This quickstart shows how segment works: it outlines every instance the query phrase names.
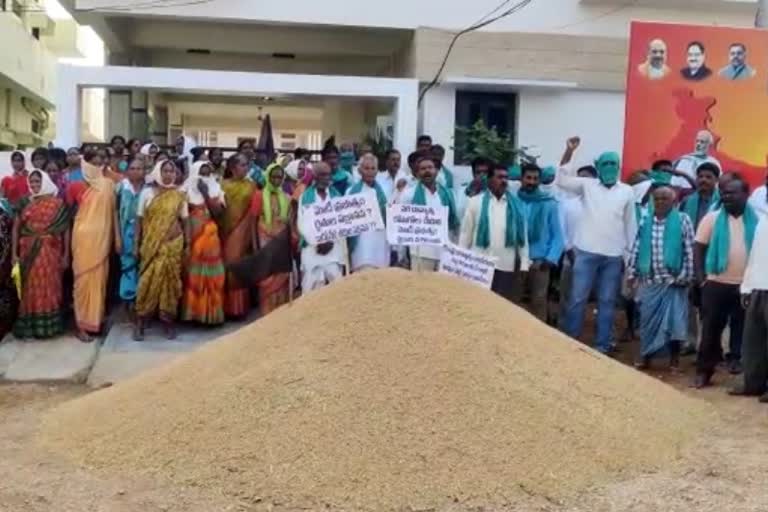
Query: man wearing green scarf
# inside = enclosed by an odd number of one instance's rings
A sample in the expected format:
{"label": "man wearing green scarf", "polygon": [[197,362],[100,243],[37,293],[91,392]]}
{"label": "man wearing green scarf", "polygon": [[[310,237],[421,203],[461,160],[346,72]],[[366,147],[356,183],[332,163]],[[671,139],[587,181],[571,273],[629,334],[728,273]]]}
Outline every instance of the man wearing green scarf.
{"label": "man wearing green scarf", "polygon": [[444,187],[453,193],[454,191],[454,174],[449,168],[444,165],[445,154],[446,152],[444,147],[440,145],[434,145],[431,150],[432,156],[435,160],[438,170],[437,181]]}
{"label": "man wearing green scarf", "polygon": [[480,194],[473,196],[470,200],[462,221],[459,245],[464,248],[473,250],[496,258],[496,265],[491,290],[511,301],[515,298],[516,272],[524,272],[529,269],[528,244],[525,226],[525,216],[522,203],[519,198],[508,190],[508,170],[502,165],[496,165],[489,177],[487,189]]}
{"label": "man wearing green scarf", "polygon": [[302,289],[304,293],[320,288],[342,277],[345,264],[345,240],[321,243],[315,246],[307,244],[303,235],[309,231],[307,210],[326,203],[335,197],[341,196],[331,186],[331,169],[325,162],[319,162],[313,166],[314,178],[313,184],[304,191],[299,200],[297,223],[299,233],[302,237],[301,261],[302,281]]}
{"label": "man wearing green scarf", "polygon": [[[574,339],[581,338],[586,307],[591,292],[596,286],[598,303],[597,330],[595,344],[597,350],[603,353],[611,353],[613,345],[613,332],[616,302],[621,285],[624,259],[628,258],[637,233],[634,194],[631,187],[619,182],[620,162],[618,154],[614,152],[605,152],[595,162],[599,180],[570,176],[567,168],[561,167],[556,181],[562,190],[581,197],[583,208],[582,219],[576,229],[574,244],[573,282],[563,330]],[[571,154],[579,144],[579,138],[570,138],[567,143]]]}
{"label": "man wearing green scarf", "polygon": [[[387,235],[385,230],[371,231],[348,239],[352,272],[380,268],[385,268],[389,266],[391,261],[390,247],[387,240]],[[376,178],[378,173],[378,159],[371,153],[366,153],[361,156],[358,167],[361,179],[347,190],[347,195],[368,194],[375,198],[380,210],[382,220],[386,223],[386,214],[387,198],[383,189],[377,182]]]}
{"label": "man wearing green scarf", "polygon": [[344,195],[353,182],[353,177],[351,173],[347,171],[341,166],[340,159],[340,153],[337,147],[333,145],[327,145],[322,151],[321,157],[323,162],[327,164],[331,170],[331,187],[340,195]]}
{"label": "man wearing green scarf", "polygon": [[747,204],[749,185],[739,173],[729,173],[723,178],[721,190],[722,208],[708,213],[702,219],[696,234],[695,259],[696,280],[701,292],[702,314],[702,333],[697,360],[697,373],[694,386],[700,388],[709,386],[716,367],[722,358],[721,338],[725,327],[730,323],[731,334],[729,352],[725,357],[730,372],[735,375],[741,372],[741,347],[744,322],[744,310],[741,303],[740,288],[756,231],[758,216]]}
{"label": "man wearing green scarf", "polygon": [[525,218],[530,265],[528,272],[515,272],[514,302],[521,304],[526,289],[530,290],[530,312],[545,323],[548,318],[548,295],[550,276],[550,269],[558,265],[564,249],[564,245],[558,203],[554,196],[541,189],[542,170],[534,164],[525,163],[521,168],[521,187],[517,193],[522,205]]}
{"label": "man wearing green scarf", "polygon": [[687,215],[675,209],[676,193],[671,187],[664,185],[655,188],[652,192],[654,211],[644,218],[641,224],[628,265],[627,275],[631,282],[640,282],[637,298],[640,306],[640,324],[641,354],[636,366],[640,369],[647,369],[653,356],[666,351],[670,354],[670,367],[678,369],[680,348],[687,336],[688,322],[688,286],[693,278],[693,249],[694,231],[692,223]]}
{"label": "man wearing green scarf", "polygon": [[[419,182],[416,185],[408,188],[399,196],[398,203],[447,208],[448,212],[449,236],[453,237],[458,231],[458,220],[456,216],[456,208],[452,193],[447,189],[438,183],[437,178],[438,162],[433,159],[431,155],[421,154],[415,163]],[[410,248],[411,260],[412,269],[437,272],[442,250],[441,246],[421,245]]]}

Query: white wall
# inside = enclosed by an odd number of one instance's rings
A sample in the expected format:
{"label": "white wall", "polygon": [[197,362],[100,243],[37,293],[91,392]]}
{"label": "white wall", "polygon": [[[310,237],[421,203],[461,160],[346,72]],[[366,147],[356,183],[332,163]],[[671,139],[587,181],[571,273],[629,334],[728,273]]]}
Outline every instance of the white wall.
{"label": "white wall", "polygon": [[[412,29],[422,26],[451,29],[464,28],[498,6],[499,0],[475,0],[471,2],[439,0],[389,0],[385,2],[368,1],[330,0],[312,2],[305,0],[260,1],[248,0],[219,0],[211,2],[168,4],[159,9],[148,3],[130,10],[130,14],[157,17],[183,17],[189,19],[252,21],[360,26]],[[488,27],[487,30],[567,33],[625,37],[630,20],[650,20],[738,26],[753,26],[755,0],[668,0],[664,3],[657,0],[606,0],[590,2],[579,0],[538,0],[516,13]],[[97,9],[101,12],[107,12],[110,5],[121,7],[120,15],[125,15],[125,0],[76,0],[77,9]],[[677,5],[672,8],[649,7],[649,5]]]}
{"label": "white wall", "polygon": [[603,151],[616,151],[621,153],[623,143],[625,95],[621,92],[583,91],[578,90],[554,91],[529,89],[521,91],[519,95],[518,128],[518,144],[523,145],[538,145],[542,150],[542,165],[557,165],[565,147],[565,140],[569,137],[579,135],[582,140],[582,145],[575,159],[576,163],[587,165]]}
{"label": "white wall", "polygon": [[[587,164],[603,151],[621,151],[623,140],[625,95],[621,92],[613,92],[524,88],[517,91],[518,99],[517,145],[537,145],[542,149],[542,165],[555,165],[559,163],[567,138],[578,134],[582,139],[582,146],[575,159],[576,163]],[[431,135],[434,142],[446,147],[446,161],[450,167],[455,154],[451,148],[454,142],[456,86],[442,85],[431,90],[425,97],[420,114],[419,132]],[[455,166],[462,180],[468,178],[469,169],[462,166]]]}

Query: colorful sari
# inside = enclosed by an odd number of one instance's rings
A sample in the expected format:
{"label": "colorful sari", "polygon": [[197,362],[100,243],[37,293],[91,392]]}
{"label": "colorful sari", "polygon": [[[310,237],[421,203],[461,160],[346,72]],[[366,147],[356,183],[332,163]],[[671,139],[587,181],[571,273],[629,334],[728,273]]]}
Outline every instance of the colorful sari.
{"label": "colorful sari", "polygon": [[12,267],[11,251],[12,247],[12,231],[14,214],[10,202],[0,196],[0,341],[12,329],[18,310],[18,301],[16,288],[11,275]]}
{"label": "colorful sari", "polygon": [[[274,165],[267,168],[264,189],[255,193],[251,204],[251,213],[257,225],[257,230],[260,247],[264,247],[281,233],[289,227],[291,198],[279,187],[275,187],[271,184],[270,176],[273,171],[281,167]],[[290,273],[281,273],[272,275],[258,283],[260,310],[262,316],[271,312],[289,301]]]}
{"label": "colorful sari", "polygon": [[74,308],[77,325],[80,330],[92,333],[99,332],[104,319],[106,303],[106,294],[109,272],[109,261],[112,245],[115,198],[113,182],[104,176],[101,169],[83,161],[83,174],[87,187],[80,198],[72,232],[72,263],[74,278]]}
{"label": "colorful sari", "polygon": [[[220,221],[224,264],[231,264],[240,261],[249,251],[251,243],[251,217],[249,213],[252,197],[257,188],[255,183],[247,178],[239,179],[223,179],[222,186],[227,206]],[[226,291],[224,305],[225,315],[233,317],[241,317],[246,315],[250,308],[250,290],[247,283],[240,283],[231,272],[227,272],[226,281]]]}
{"label": "colorful sari", "polygon": [[121,300],[132,303],[136,297],[138,282],[138,261],[134,252],[138,202],[143,186],[136,192],[129,180],[123,179],[117,190],[117,197],[118,225],[122,242],[119,256],[121,273],[119,283],[119,295]]}
{"label": "colorful sari", "polygon": [[202,180],[208,184],[209,196],[211,200],[220,200],[222,193],[214,177],[203,178],[198,176],[200,168],[209,162],[198,162],[193,164],[190,176],[185,184],[189,205],[189,220],[191,231],[190,258],[185,278],[182,311],[182,320],[212,325],[221,324],[225,321],[224,307],[225,271],[222,258],[219,230],[203,197],[194,193],[197,189],[198,181]]}
{"label": "colorful sari", "polygon": [[140,269],[136,303],[136,313],[141,317],[147,318],[157,313],[162,321],[175,321],[182,292],[182,272],[184,245],[184,238],[180,223],[182,207],[186,202],[186,195],[177,189],[158,192],[143,212],[142,223],[142,234],[140,244]]}
{"label": "colorful sari", "polygon": [[63,237],[69,226],[68,209],[63,201],[54,195],[43,195],[36,198],[22,200],[20,207],[20,226],[18,248],[22,279],[22,294],[18,317],[14,326],[14,335],[18,338],[48,338],[61,333],[64,328],[62,310],[63,294],[62,287],[64,247]]}

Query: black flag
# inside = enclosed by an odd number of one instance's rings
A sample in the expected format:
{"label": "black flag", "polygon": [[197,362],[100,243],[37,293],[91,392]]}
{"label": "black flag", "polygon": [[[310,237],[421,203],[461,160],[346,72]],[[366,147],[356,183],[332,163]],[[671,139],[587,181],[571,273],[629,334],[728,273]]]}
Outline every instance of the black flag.
{"label": "black flag", "polygon": [[265,245],[254,255],[247,256],[235,263],[227,265],[227,270],[232,273],[239,282],[246,285],[260,282],[272,275],[292,272],[293,266],[290,229],[286,228],[280,234]]}

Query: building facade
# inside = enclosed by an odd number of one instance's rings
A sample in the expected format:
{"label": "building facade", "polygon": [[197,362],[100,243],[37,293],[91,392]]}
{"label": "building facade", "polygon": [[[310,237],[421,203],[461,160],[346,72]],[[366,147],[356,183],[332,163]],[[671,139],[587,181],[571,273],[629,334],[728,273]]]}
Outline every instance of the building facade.
{"label": "building facade", "polygon": [[[518,145],[538,145],[547,164],[557,162],[567,136],[581,135],[586,157],[606,148],[620,150],[622,143],[625,81],[629,27],[632,19],[746,27],[754,25],[755,0],[534,0],[517,12],[458,40],[436,84],[419,100],[417,128],[448,148],[448,160],[461,165],[451,149],[456,128],[480,118],[510,133]],[[92,26],[110,49],[109,65],[143,68],[177,68],[328,76],[418,80],[420,87],[434,79],[454,34],[498,8],[498,0],[466,2],[439,0],[402,0],[349,2],[345,0],[260,2],[249,0],[232,0],[139,2],[135,0],[68,0],[65,4],[80,23]],[[386,101],[307,97],[299,95],[230,99],[201,94],[111,90],[108,132],[123,132],[139,126],[152,126],[150,136],[163,143],[182,133],[231,143],[246,133],[257,132],[259,114],[270,113],[280,140],[315,141],[334,133],[341,142],[359,140],[373,126],[381,126],[395,111]]]}

